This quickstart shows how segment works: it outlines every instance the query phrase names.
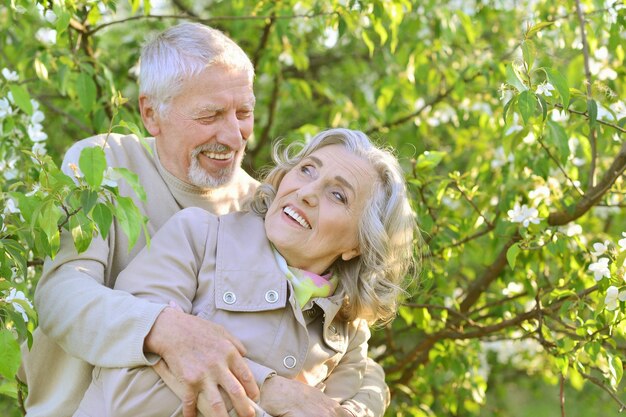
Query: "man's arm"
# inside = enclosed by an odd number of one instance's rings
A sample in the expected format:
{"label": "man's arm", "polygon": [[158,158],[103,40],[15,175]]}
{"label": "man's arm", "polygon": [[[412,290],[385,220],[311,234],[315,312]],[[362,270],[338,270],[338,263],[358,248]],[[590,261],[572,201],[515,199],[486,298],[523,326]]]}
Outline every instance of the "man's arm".
{"label": "man's arm", "polygon": [[197,394],[201,390],[210,400],[214,416],[226,415],[226,407],[217,387],[223,387],[240,416],[254,416],[254,411],[249,404],[246,393],[252,397],[258,397],[258,390],[254,378],[242,356],[245,351],[244,346],[221,326],[192,315],[192,301],[195,297],[198,286],[197,277],[206,253],[214,253],[214,246],[208,247],[207,235],[216,233],[216,218],[203,210],[195,208],[181,211],[175,215],[154,235],[150,248],[144,248],[118,276],[115,288],[156,303],[175,303],[179,308],[165,308],[145,340],[146,349],[163,357],[168,367],[184,387],[182,399],[185,415],[195,415]]}

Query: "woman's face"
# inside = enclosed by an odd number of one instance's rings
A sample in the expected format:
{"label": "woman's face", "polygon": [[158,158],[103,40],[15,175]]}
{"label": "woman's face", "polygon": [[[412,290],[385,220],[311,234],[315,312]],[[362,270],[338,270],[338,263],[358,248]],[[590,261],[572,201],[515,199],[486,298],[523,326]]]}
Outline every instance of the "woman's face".
{"label": "woman's face", "polygon": [[353,154],[340,144],[326,146],[315,151],[286,173],[278,188],[276,196],[268,210],[265,219],[265,228],[268,238],[285,259],[290,266],[321,274],[339,257],[348,260],[358,256],[360,252],[358,245],[358,226],[376,180],[376,173],[368,161]]}

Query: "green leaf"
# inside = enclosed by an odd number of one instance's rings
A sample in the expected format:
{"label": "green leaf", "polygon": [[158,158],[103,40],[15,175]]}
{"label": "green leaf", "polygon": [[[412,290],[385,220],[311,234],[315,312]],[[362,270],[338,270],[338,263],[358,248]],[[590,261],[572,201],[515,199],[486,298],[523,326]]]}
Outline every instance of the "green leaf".
{"label": "green leaf", "polygon": [[513,67],[513,65],[507,65],[506,69],[507,83],[515,87],[520,93],[529,89],[527,87],[519,77],[518,73]]}
{"label": "green leaf", "polygon": [[152,150],[150,146],[146,140],[144,135],[142,131],[135,123],[122,120],[119,124],[119,126],[126,128],[132,133],[136,135],[139,139],[141,143],[148,153],[151,155],[153,154]]}
{"label": "green leaf", "polygon": [[570,93],[568,84],[566,78],[559,72],[551,68],[547,68],[545,71],[549,82],[556,88],[559,93],[564,110],[568,108],[570,100]]}
{"label": "green leaf", "polygon": [[117,205],[115,208],[115,214],[122,229],[129,239],[129,251],[136,243],[142,229],[143,217],[130,197],[120,196],[117,200]]}
{"label": "green leaf", "polygon": [[374,52],[375,46],[366,31],[363,31],[362,34],[362,38],[367,47],[368,48],[370,57],[372,57]]}
{"label": "green leaf", "polygon": [[475,43],[476,35],[474,29],[474,24],[468,15],[461,11],[457,11],[457,16],[459,17],[460,21],[465,33],[469,44],[472,45]]}
{"label": "green leaf", "polygon": [[9,380],[14,380],[20,364],[20,348],[18,343],[11,331],[4,329],[0,331],[0,352],[3,352],[0,356],[0,375]]}
{"label": "green leaf", "polygon": [[90,113],[95,106],[96,98],[96,94],[97,88],[95,83],[89,74],[82,72],[78,76],[76,84],[78,97],[80,102],[81,106],[86,113]]}
{"label": "green leaf", "polygon": [[87,183],[94,188],[99,188],[102,183],[103,178],[107,165],[105,154],[101,147],[95,146],[97,147],[87,147],[82,150],[79,159],[79,167]]}
{"label": "green leaf", "polygon": [[63,7],[55,3],[53,9],[57,17],[56,24],[57,35],[61,35],[68,28],[71,18],[71,14]]}
{"label": "green leaf", "polygon": [[544,98],[540,95],[536,95],[537,100],[538,99],[542,112],[542,121],[546,122],[544,121],[548,118],[547,117],[548,106]]}
{"label": "green leaf", "polygon": [[112,222],[113,214],[111,209],[106,204],[102,203],[97,203],[92,212],[92,218],[96,224],[102,238],[106,239]]}
{"label": "green leaf", "polygon": [[113,170],[124,178],[132,188],[137,195],[141,201],[146,201],[147,196],[143,187],[140,182],[139,177],[133,172],[126,168],[121,167],[119,168],[114,168]]}
{"label": "green leaf", "polygon": [[49,241],[53,241],[54,239],[58,238],[59,233],[58,226],[59,221],[62,217],[62,213],[60,209],[55,205],[53,201],[49,200],[42,204],[40,208],[39,215],[37,218],[38,225],[39,225],[47,237]]}
{"label": "green leaf", "polygon": [[621,359],[616,355],[610,355],[609,367],[612,378],[611,379],[611,384],[615,389],[619,384],[623,376],[623,367]]}
{"label": "green leaf", "polygon": [[33,113],[33,109],[29,93],[25,87],[21,85],[11,84],[10,89],[15,103],[21,110],[30,115]]}
{"label": "green leaf", "polygon": [[89,213],[96,203],[98,199],[98,193],[92,190],[86,189],[82,191],[80,196],[82,209],[85,213]]}
{"label": "green leaf", "polygon": [[587,109],[589,117],[589,122],[591,127],[594,127],[597,121],[597,105],[596,101],[592,99],[588,99],[587,102]]}
{"label": "green leaf", "polygon": [[543,29],[547,27],[552,25],[554,22],[539,22],[528,30],[525,36],[525,39],[529,39],[537,33]]}
{"label": "green leaf", "polygon": [[70,230],[76,250],[81,253],[88,249],[89,246],[93,237],[93,225],[89,219],[81,212],[77,213],[69,219],[69,226]]}
{"label": "green leaf", "polygon": [[416,169],[421,171],[426,170],[431,170],[437,166],[442,160],[445,154],[444,152],[436,151],[426,151],[418,157],[416,165]]}
{"label": "green leaf", "polygon": [[559,155],[559,159],[561,163],[565,163],[567,161],[570,152],[568,142],[568,137],[567,133],[563,127],[559,124],[549,119],[547,123],[548,130],[547,137],[550,143],[556,147],[558,151]]}
{"label": "green leaf", "polygon": [[534,115],[537,103],[536,97],[534,93],[528,90],[521,92],[518,99],[518,108],[525,124],[527,124],[532,116]]}
{"label": "green leaf", "polygon": [[515,267],[516,261],[518,256],[521,251],[519,244],[516,243],[509,248],[506,255],[507,261],[511,269],[515,269]]}
{"label": "green leaf", "polygon": [[536,49],[534,44],[533,41],[529,40],[524,40],[521,45],[522,49],[522,53],[524,61],[526,62],[527,68],[531,69],[533,65],[534,61],[535,49]]}

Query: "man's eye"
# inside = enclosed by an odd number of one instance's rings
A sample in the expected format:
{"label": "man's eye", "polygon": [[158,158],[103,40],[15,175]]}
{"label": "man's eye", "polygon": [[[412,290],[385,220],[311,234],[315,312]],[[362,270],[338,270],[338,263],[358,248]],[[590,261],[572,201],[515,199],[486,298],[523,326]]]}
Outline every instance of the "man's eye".
{"label": "man's eye", "polygon": [[301,165],[300,171],[305,174],[310,176],[311,174],[312,176],[312,167],[309,165],[303,165],[302,167]]}
{"label": "man's eye", "polygon": [[204,116],[196,118],[195,121],[201,124],[209,124],[213,122],[217,119],[217,115],[211,115],[209,116]]}
{"label": "man's eye", "polygon": [[250,111],[243,111],[237,112],[237,118],[241,120],[246,119],[252,116],[253,112],[254,111],[248,110]]}

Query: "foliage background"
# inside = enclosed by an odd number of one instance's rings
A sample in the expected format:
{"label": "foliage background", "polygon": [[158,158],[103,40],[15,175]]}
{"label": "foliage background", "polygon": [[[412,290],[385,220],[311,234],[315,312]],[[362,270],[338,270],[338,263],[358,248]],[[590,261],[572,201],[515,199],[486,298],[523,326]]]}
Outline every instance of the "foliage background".
{"label": "foliage background", "polygon": [[[37,321],[30,302],[44,257],[54,255],[61,229],[72,233],[78,247],[86,246],[96,231],[106,231],[112,214],[127,219],[128,234],[141,234],[141,216],[117,194],[114,179],[134,182],[131,172],[109,172],[97,149],[81,160],[82,179],[76,184],[58,171],[62,154],[73,141],[108,130],[141,132],[136,100],[137,62],[140,44],[147,35],[182,20],[201,21],[225,31],[246,50],[256,67],[256,127],[244,164],[254,174],[268,162],[271,141],[278,137],[299,140],[331,125],[362,129],[375,139],[394,148],[403,163],[426,244],[422,274],[393,324],[375,332],[370,353],[385,367],[393,398],[388,416],[434,416],[541,415],[596,415],[583,404],[601,403],[607,415],[616,415],[626,399],[621,383],[625,344],[624,263],[626,252],[623,172],[626,166],[624,83],[626,10],[623,0],[526,0],[412,1],[408,0],[250,1],[126,0],[114,1],[63,0],[45,1],[3,0],[0,6],[0,193],[0,413],[19,415],[20,397],[14,375],[19,364],[18,341],[27,340]],[[518,399],[549,392],[563,399],[539,409]],[[591,400],[581,403],[571,399],[578,391]]]}

